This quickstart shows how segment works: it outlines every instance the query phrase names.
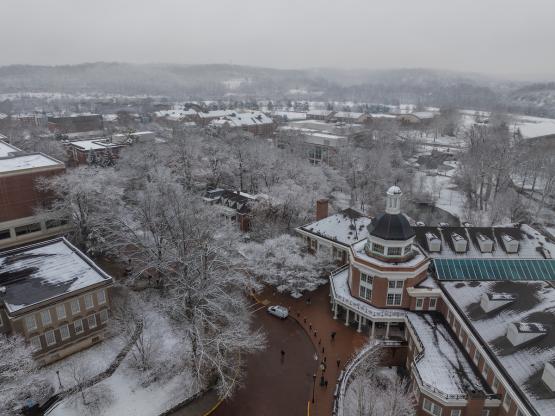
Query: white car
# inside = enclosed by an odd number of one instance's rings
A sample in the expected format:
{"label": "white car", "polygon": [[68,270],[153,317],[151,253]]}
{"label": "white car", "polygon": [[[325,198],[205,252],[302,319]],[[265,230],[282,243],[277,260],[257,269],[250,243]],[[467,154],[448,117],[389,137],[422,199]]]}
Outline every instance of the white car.
{"label": "white car", "polygon": [[270,314],[275,316],[281,319],[286,319],[288,316],[288,310],[285,306],[274,305],[267,308],[267,312]]}

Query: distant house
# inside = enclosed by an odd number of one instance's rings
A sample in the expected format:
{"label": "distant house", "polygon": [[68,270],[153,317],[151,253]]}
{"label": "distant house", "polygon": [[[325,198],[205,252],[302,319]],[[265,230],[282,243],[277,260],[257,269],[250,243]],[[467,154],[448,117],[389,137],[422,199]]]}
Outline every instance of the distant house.
{"label": "distant house", "polygon": [[243,192],[226,189],[217,188],[206,191],[203,198],[206,203],[220,210],[221,216],[228,222],[233,223],[237,223],[241,231],[245,232],[249,230],[250,226],[251,211],[257,200],[254,196]]}
{"label": "distant house", "polygon": [[91,131],[102,131],[104,127],[102,114],[74,114],[67,116],[48,116],[48,128],[51,132],[63,134],[70,133],[75,133]]}
{"label": "distant house", "polygon": [[169,126],[170,127],[175,127],[183,123],[193,122],[197,123],[200,122],[199,114],[196,110],[192,109],[170,109],[168,110],[159,110],[154,113],[154,119],[157,123]]}
{"label": "distant house", "polygon": [[35,213],[36,209],[48,204],[52,196],[37,189],[37,180],[65,173],[65,164],[42,153],[26,153],[4,141],[0,141],[0,248],[3,248],[36,240],[64,232],[67,226],[59,221],[45,221],[37,217]]}
{"label": "distant house", "polygon": [[276,125],[272,119],[260,111],[249,111],[247,112],[234,112],[228,115],[220,117],[211,121],[209,126],[218,127],[226,127],[232,129],[241,129],[256,135],[266,136],[270,135],[274,132]]}
{"label": "distant house", "polygon": [[4,252],[0,256],[0,333],[15,333],[24,337],[32,347],[35,357],[40,365],[45,365],[100,342],[105,336],[106,327],[110,313],[110,290],[112,286],[112,279],[79,250],[62,237]]}
{"label": "distant house", "polygon": [[310,164],[315,165],[325,164],[333,166],[336,162],[337,153],[339,148],[346,145],[349,142],[347,137],[313,129],[305,128],[297,128],[289,126],[283,126],[279,131],[297,133],[297,135],[289,137],[287,140],[298,140],[298,143],[285,143],[286,140],[278,134],[275,138],[276,145],[281,148],[290,147],[303,153]]}
{"label": "distant house", "polygon": [[399,114],[397,117],[400,122],[408,124],[425,124],[429,123],[436,117],[436,113],[431,112],[427,111],[423,111],[421,112],[416,112],[404,114]]}
{"label": "distant house", "polygon": [[337,112],[332,116],[330,118],[332,121],[348,123],[360,123],[360,124],[369,122],[371,119],[369,115],[365,113],[355,112],[346,112],[340,111],[342,112]]}
{"label": "distant house", "polygon": [[328,119],[332,118],[335,113],[334,111],[328,110],[310,110],[312,111],[308,111],[306,115],[306,119],[317,120],[327,121]]}
{"label": "distant house", "polygon": [[198,112],[199,123],[201,126],[205,126],[209,125],[212,121],[223,117],[230,116],[238,112],[235,110],[215,110],[211,111],[203,112]]}

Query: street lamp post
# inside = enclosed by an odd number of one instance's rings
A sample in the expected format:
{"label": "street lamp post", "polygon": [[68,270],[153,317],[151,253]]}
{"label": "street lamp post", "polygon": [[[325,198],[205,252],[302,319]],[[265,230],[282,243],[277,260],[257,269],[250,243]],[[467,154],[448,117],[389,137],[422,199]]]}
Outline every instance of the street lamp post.
{"label": "street lamp post", "polygon": [[315,395],[314,397],[315,391],[315,385],[316,375],[314,372],[313,377],[313,384],[312,401],[313,405],[315,401]]}
{"label": "street lamp post", "polygon": [[59,382],[59,388],[62,389],[63,389],[63,388],[60,377],[59,372],[59,370],[56,370],[57,377]]}

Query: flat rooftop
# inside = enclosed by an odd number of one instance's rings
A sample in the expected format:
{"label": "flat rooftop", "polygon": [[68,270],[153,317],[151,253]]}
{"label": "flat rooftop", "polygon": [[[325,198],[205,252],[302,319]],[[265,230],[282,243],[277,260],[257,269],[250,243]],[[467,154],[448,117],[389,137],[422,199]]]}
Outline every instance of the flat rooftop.
{"label": "flat rooftop", "polygon": [[[546,282],[522,282],[512,281],[490,282],[441,282],[443,288],[477,334],[482,340],[489,351],[513,382],[513,388],[521,393],[541,416],[555,416],[555,393],[551,392],[541,380],[541,375],[546,362],[555,362],[555,288]],[[547,332],[529,342],[513,346],[506,336],[508,323],[519,323],[537,324],[547,328]],[[480,301],[483,294],[509,297],[514,299],[503,306],[488,313],[484,312],[480,305]]]}
{"label": "flat rooftop", "polygon": [[423,382],[434,389],[446,395],[464,395],[472,391],[482,391],[490,395],[489,388],[483,384],[479,375],[477,375],[465,352],[463,352],[451,331],[439,315],[407,313],[407,318],[415,330],[423,348],[423,352],[420,358],[415,359],[415,365]]}
{"label": "flat rooftop", "polygon": [[42,153],[35,153],[33,154],[26,154],[4,157],[0,157],[0,174],[33,169],[55,167],[64,167],[65,165],[61,162]]}
{"label": "flat rooftop", "polygon": [[3,141],[2,139],[6,138],[0,134],[0,158],[9,156],[10,154],[11,153],[20,151],[20,149]]}
{"label": "flat rooftop", "polygon": [[0,255],[0,286],[6,287],[6,291],[0,298],[9,313],[16,313],[25,308],[41,302],[59,297],[97,284],[111,282],[111,277],[106,274],[87,257],[64,238],[59,238],[5,252]]}

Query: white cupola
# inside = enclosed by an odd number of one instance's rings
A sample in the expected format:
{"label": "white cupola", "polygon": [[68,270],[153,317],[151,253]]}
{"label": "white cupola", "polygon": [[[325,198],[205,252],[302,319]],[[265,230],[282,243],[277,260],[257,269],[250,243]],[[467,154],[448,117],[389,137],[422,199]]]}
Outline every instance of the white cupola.
{"label": "white cupola", "polygon": [[386,210],[385,210],[387,214],[395,215],[400,214],[401,210],[400,209],[400,205],[402,193],[400,188],[397,186],[392,186],[387,190],[386,197]]}

